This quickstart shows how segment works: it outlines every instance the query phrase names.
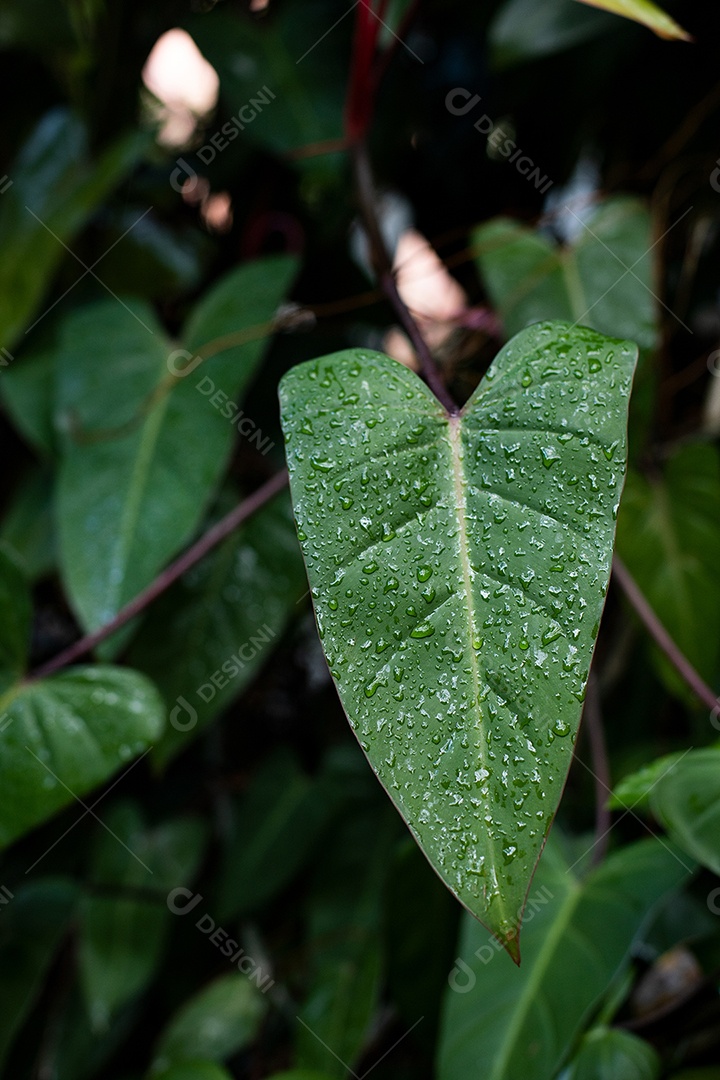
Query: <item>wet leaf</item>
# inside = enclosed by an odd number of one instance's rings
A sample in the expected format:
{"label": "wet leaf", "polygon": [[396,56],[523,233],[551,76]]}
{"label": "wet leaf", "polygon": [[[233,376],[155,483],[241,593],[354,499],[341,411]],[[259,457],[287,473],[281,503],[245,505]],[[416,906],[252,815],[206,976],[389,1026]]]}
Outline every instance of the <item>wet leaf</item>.
{"label": "wet leaf", "polygon": [[154,686],[137,672],[103,665],[75,668],[41,681],[16,684],[0,698],[0,848],[100,784],[124,763],[128,763],[160,735],[164,720],[164,707]]}
{"label": "wet leaf", "polygon": [[347,716],[372,766],[435,869],[458,898],[498,936],[517,960],[520,916],[529,882],[560,797],[572,752],[609,575],[616,513],[624,476],[627,404],[636,356],[635,346],[556,322],[527,328],[505,347],[460,415],[450,418],[418,377],[382,354],[351,351],[300,365],[286,374],[280,390],[293,502],[324,649]]}

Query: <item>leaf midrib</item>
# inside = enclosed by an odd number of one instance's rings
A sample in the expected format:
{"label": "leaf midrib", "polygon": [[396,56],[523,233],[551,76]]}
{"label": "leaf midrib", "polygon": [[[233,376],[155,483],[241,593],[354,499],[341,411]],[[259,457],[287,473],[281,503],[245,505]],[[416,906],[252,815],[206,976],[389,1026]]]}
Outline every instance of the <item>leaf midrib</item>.
{"label": "leaf midrib", "polygon": [[[461,436],[462,428],[461,414],[448,416],[448,429],[453,471],[455,501],[459,526],[458,541],[459,555],[465,589],[468,618],[470,667],[472,672],[474,698],[473,705],[477,711],[478,719],[482,719],[480,700],[482,685],[478,655],[473,643],[477,635],[467,527],[467,504],[466,500],[467,482],[465,477]],[[482,740],[483,729],[481,723],[474,729],[480,734],[475,743],[479,760],[484,771],[490,771]],[[498,869],[495,857],[494,842],[491,838],[487,848],[488,857],[492,873],[491,881],[498,882]]]}
{"label": "leaf midrib", "polygon": [[113,571],[121,570],[117,575],[118,583],[113,589],[110,603],[113,610],[117,610],[120,605],[121,589],[126,577],[125,570],[132,546],[137,542],[137,524],[150,473],[154,462],[154,453],[163,426],[169,395],[165,395],[150,413],[143,425],[128,486],[113,556],[110,565],[109,580],[112,580]]}

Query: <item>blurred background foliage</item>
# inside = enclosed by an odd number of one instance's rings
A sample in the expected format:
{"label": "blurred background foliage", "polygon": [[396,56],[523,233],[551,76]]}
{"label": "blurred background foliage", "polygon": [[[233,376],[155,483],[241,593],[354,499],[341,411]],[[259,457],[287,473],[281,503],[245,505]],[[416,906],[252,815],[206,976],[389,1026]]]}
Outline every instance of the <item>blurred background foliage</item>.
{"label": "blurred background foliage", "polygon": [[[411,360],[367,269],[342,126],[353,31],[352,9],[334,0],[139,2],[135,0],[3,0],[0,19],[4,113],[0,136],[0,500],[0,1060],[12,1080],[168,1080],[389,1078],[720,1078],[720,720],[697,701],[612,586],[596,653],[593,705],[603,713],[616,811],[606,861],[592,866],[597,802],[593,752],[584,730],[548,850],[532,887],[519,972],[437,881],[373,777],[343,718],[316,636],[287,496],[269,503],[80,667],[26,683],[22,679],[84,633],[105,625],[191,541],[283,465],[275,387],[291,364],[350,345],[370,345]],[[618,551],[663,623],[709,686],[720,686],[720,182],[718,18],[711,4],[668,5],[695,43],[666,43],[642,27],[569,0],[391,0],[380,41],[389,54],[369,137],[385,228],[403,286],[458,397],[467,398],[503,339],[537,318],[571,318],[640,343],[641,360],[631,412],[631,467],[618,527]],[[547,194],[514,167],[487,136],[499,127],[553,183]],[[456,87],[480,98],[464,115],[445,104]],[[182,379],[168,365],[168,356],[203,362]]]}

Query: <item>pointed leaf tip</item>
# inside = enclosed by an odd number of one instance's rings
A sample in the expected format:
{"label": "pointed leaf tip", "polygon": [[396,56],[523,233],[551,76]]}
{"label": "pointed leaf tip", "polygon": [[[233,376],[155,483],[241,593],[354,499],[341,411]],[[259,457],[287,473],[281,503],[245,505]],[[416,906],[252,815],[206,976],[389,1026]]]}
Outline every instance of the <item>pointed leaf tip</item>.
{"label": "pointed leaf tip", "polygon": [[690,43],[695,39],[673,19],[649,0],[579,0],[577,1],[623,17],[639,23],[650,29],[658,36],[668,40],[682,40]]}

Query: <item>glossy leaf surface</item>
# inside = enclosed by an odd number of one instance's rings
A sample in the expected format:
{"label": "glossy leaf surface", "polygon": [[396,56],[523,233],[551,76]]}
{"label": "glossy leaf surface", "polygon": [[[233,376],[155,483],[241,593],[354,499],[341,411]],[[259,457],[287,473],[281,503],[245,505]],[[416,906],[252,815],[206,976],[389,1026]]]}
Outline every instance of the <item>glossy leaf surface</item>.
{"label": "glossy leaf surface", "polygon": [[627,403],[637,350],[632,345],[557,323],[532,326],[504,347],[461,415],[450,417],[416,375],[381,354],[352,351],[300,365],[286,374],[280,390],[293,502],[324,649],[346,713],[374,769],[434,867],[460,900],[499,936],[516,959],[519,919],[529,882],[562,791],[571,756],[610,569],[616,511],[624,477]]}
{"label": "glossy leaf surface", "polygon": [[30,624],[30,600],[26,582],[14,560],[0,547],[0,779],[0,848],[107,779],[119,766],[130,761],[161,734],[165,713],[161,698],[149,680],[135,671],[102,665],[71,668],[42,680],[24,680]]}

